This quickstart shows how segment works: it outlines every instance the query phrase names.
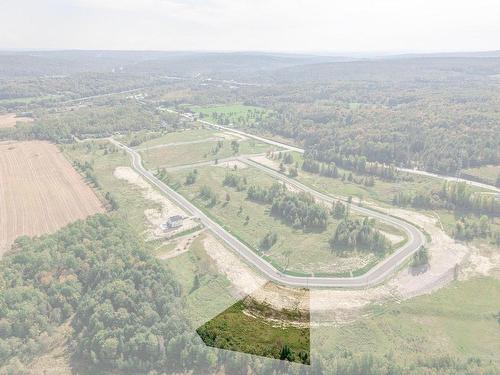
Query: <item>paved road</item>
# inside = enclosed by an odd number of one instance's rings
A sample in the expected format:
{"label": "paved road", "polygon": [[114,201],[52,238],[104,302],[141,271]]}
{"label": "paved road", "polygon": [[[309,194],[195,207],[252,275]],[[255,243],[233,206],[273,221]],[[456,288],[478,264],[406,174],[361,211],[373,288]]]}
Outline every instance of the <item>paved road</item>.
{"label": "paved road", "polygon": [[500,189],[492,185],[482,183],[474,181],[461,178],[454,177],[442,175],[437,174],[424,171],[415,169],[397,168],[401,171],[409,173],[421,175],[429,177],[437,178],[449,181],[458,182],[464,182],[469,185],[484,189],[494,191],[492,192],[500,193]]}
{"label": "paved road", "polygon": [[93,99],[112,96],[121,94],[132,93],[137,91],[144,90],[144,88],[134,88],[136,89],[132,89],[115,92],[106,93],[104,94],[100,94],[84,97],[73,99],[63,101],[56,103],[60,105],[63,104],[68,104],[70,103],[83,101]]}
{"label": "paved road", "polygon": [[[455,181],[464,182],[469,185],[499,193],[500,193],[500,189],[492,185],[482,183],[461,178],[451,177],[414,169],[400,168],[396,168],[403,172],[420,175],[450,181]],[[203,120],[198,120],[198,122],[220,129],[258,140],[262,142],[293,151],[304,153],[304,149],[268,139],[229,127],[219,125]],[[194,118],[189,114],[169,109],[168,111],[182,116],[192,120]]]}
{"label": "paved road", "polygon": [[[156,187],[181,208],[193,216],[198,217],[201,222],[220,239],[233,249],[249,264],[256,268],[269,279],[277,283],[293,287],[318,288],[362,288],[371,286],[381,282],[425,242],[425,236],[413,226],[403,221],[363,208],[356,207],[356,209],[370,216],[380,218],[399,227],[408,233],[409,241],[389,257],[362,276],[349,278],[329,277],[301,277],[288,275],[280,272],[213,220],[181,195],[156,178],[153,174],[143,167],[141,157],[139,153],[113,139],[109,139],[112,143],[125,150],[131,155],[133,168],[149,182]],[[305,187],[313,192],[317,196],[321,195],[326,200],[332,198]],[[278,174],[280,179],[285,176]]]}

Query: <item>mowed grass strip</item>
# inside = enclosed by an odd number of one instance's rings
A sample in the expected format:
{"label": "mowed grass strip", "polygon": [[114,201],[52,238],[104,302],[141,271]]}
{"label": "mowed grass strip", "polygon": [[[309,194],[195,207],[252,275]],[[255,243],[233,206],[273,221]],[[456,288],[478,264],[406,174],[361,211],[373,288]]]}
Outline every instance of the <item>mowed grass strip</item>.
{"label": "mowed grass strip", "polygon": [[206,252],[203,244],[206,234],[202,234],[195,239],[187,252],[161,262],[172,271],[181,287],[181,293],[184,299],[186,306],[186,315],[188,320],[196,327],[210,319],[237,301],[231,294],[232,286],[228,279],[218,271],[212,260]]}

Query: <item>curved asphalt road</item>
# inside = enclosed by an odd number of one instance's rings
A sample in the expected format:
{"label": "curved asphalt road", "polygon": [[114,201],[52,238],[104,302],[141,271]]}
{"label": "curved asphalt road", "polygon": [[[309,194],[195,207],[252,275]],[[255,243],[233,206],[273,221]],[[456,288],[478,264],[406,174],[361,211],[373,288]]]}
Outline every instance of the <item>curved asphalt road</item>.
{"label": "curved asphalt road", "polygon": [[[403,221],[362,207],[353,207],[351,208],[370,216],[377,218],[400,228],[408,234],[408,242],[383,261],[379,263],[362,276],[348,278],[332,277],[303,277],[287,275],[279,271],[218,224],[185,198],[158,179],[150,172],[143,167],[141,157],[139,153],[113,139],[109,139],[112,143],[125,150],[132,156],[132,167],[148,181],[155,186],[182,209],[194,216],[199,218],[202,223],[218,237],[238,253],[248,263],[265,275],[269,280],[292,287],[319,288],[364,288],[380,283],[422,245],[425,243],[425,237],[417,228]],[[297,187],[310,192],[315,196],[326,201],[332,201],[333,198],[315,191],[272,170],[265,171]],[[254,163],[246,159],[241,159],[247,163]],[[259,164],[255,163],[259,168],[264,168]]]}

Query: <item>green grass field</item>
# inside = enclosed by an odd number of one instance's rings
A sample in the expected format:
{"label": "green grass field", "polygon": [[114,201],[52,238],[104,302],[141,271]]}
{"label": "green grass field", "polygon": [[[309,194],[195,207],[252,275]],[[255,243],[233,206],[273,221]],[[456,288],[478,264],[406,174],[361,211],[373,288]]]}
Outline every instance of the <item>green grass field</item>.
{"label": "green grass field", "polygon": [[185,109],[189,108],[194,113],[198,114],[199,118],[208,121],[225,125],[232,124],[236,126],[243,125],[248,125],[266,118],[270,111],[264,108],[236,103],[235,104],[204,106],[196,106],[184,105]]}
{"label": "green grass field", "polygon": [[185,303],[187,320],[195,327],[204,323],[225,309],[237,300],[231,294],[231,285],[228,279],[217,271],[211,260],[204,250],[203,243],[204,235],[202,234],[192,244],[189,251],[163,262],[174,274],[181,287],[181,294]]}
{"label": "green grass field", "polygon": [[[280,359],[280,356],[283,346],[287,345],[294,354],[287,359],[292,362],[309,363],[310,354],[310,336],[309,327],[305,328],[300,328],[291,326],[275,327],[261,318],[254,317],[244,313],[246,306],[242,300],[238,302],[197,329],[197,332],[207,345],[223,349]],[[299,353],[306,354],[301,359]],[[286,321],[286,316],[283,315],[283,320]]]}
{"label": "green grass field", "polygon": [[495,183],[497,178],[500,174],[500,166],[498,165],[487,165],[489,166],[484,166],[476,168],[472,168],[464,170],[464,172],[473,176],[476,176],[485,180],[493,184]]}
{"label": "green grass field", "polygon": [[216,137],[217,130],[208,129],[202,128],[197,128],[195,129],[188,129],[179,131],[164,133],[165,134],[158,133],[158,137],[152,139],[142,143],[136,147],[141,148],[148,147],[171,143],[180,142],[196,141],[205,139],[213,137]]}
{"label": "green grass field", "polygon": [[[438,189],[442,186],[442,182],[436,179],[419,176],[413,176],[413,181],[399,181],[396,183],[385,181],[376,177],[374,186],[366,186],[345,180],[344,182],[339,178],[331,178],[303,171],[299,166],[299,174],[297,180],[320,191],[334,195],[346,196],[350,196],[358,198],[362,200],[370,200],[382,205],[387,206],[391,205],[393,196],[402,191],[426,191],[434,189]],[[301,166],[303,161],[303,155],[292,151],[294,160]],[[349,175],[350,171],[338,167],[340,176],[341,174]],[[354,173],[352,174],[356,177],[361,177]]]}
{"label": "green grass field", "polygon": [[66,157],[71,161],[88,162],[92,164],[94,172],[101,186],[99,193],[103,196],[106,192],[110,192],[118,202],[119,208],[114,214],[119,215],[124,218],[131,224],[131,227],[136,229],[140,236],[146,228],[146,218],[143,211],[149,208],[160,208],[160,206],[154,202],[143,197],[141,189],[121,179],[116,178],[113,174],[116,167],[121,166],[131,166],[130,157],[122,151],[110,152],[106,154],[104,149],[97,146],[100,145],[107,145],[106,141],[88,143],[88,142],[61,146]]}
{"label": "green grass field", "polygon": [[375,355],[392,355],[397,361],[413,362],[419,359],[430,359],[441,356],[450,356],[465,359],[474,357],[486,361],[494,361],[500,364],[500,327],[497,314],[500,314],[500,281],[492,278],[479,278],[468,281],[459,282],[429,295],[417,297],[399,304],[394,303],[372,308],[372,317],[359,318],[356,322],[338,327],[322,327],[311,331],[313,348],[319,352],[323,352],[323,348],[331,354],[331,349],[335,348],[336,353],[350,352],[360,354],[365,353]]}
{"label": "green grass field", "polygon": [[[272,146],[252,140],[246,140],[239,142],[239,151],[236,155],[232,148],[230,140],[224,140],[222,148],[216,151],[217,141],[209,141],[201,143],[191,144],[177,145],[159,148],[144,150],[141,153],[145,166],[150,169],[154,169],[164,167],[169,167],[219,159],[235,156],[239,154],[251,154],[264,153],[274,148]],[[143,144],[141,147],[145,147]]]}
{"label": "green grass field", "polygon": [[[211,166],[197,167],[198,177],[195,183],[191,185],[185,185],[185,176],[190,173],[191,169],[176,172],[173,176],[172,186],[176,181],[179,185],[178,191],[220,223],[228,230],[254,249],[259,249],[262,238],[269,232],[275,232],[278,237],[276,244],[260,254],[280,269],[291,273],[344,274],[364,267],[368,261],[361,263],[355,258],[344,258],[331,252],[328,241],[335,229],[338,220],[330,218],[327,230],[320,232],[305,232],[301,229],[296,229],[269,214],[270,205],[257,203],[248,200],[246,191],[237,192],[234,188],[221,185],[227,172],[235,173],[222,167]],[[246,177],[249,185],[255,184],[264,187],[269,187],[275,182],[273,178],[253,168],[245,168],[237,171],[242,177]],[[217,192],[219,202],[211,207],[209,203],[200,198],[199,191],[203,185],[209,186]],[[225,201],[227,193],[231,200]],[[372,260],[377,261],[374,256]]]}

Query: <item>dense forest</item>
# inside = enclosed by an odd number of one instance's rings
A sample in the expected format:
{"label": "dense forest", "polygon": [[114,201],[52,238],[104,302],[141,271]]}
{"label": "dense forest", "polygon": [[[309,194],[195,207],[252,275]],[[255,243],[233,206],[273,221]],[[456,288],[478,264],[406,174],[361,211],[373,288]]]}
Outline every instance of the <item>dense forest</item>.
{"label": "dense forest", "polygon": [[[174,130],[184,127],[183,122],[177,116],[167,112],[153,111],[132,100],[124,100],[97,106],[83,107],[71,111],[53,112],[44,114],[42,118],[37,120],[32,124],[11,128],[0,129],[0,139],[11,139],[24,140],[35,139],[48,140],[60,143],[72,142],[74,138],[99,137],[104,137],[119,133],[144,130],[157,131],[165,131]],[[132,146],[137,142],[147,140],[147,135],[135,136],[131,141]]]}
{"label": "dense forest", "polygon": [[[500,58],[458,57],[424,57],[370,60],[361,62],[312,64],[280,69],[270,74],[266,72],[252,76],[263,86],[252,86],[230,91],[220,87],[208,86],[201,88],[191,86],[192,97],[212,104],[241,102],[248,105],[264,108],[267,112],[259,111],[253,119],[253,112],[230,118],[233,124],[255,132],[270,133],[291,139],[319,157],[336,154],[338,159],[344,159],[365,157],[368,161],[423,169],[452,175],[469,167],[500,163],[500,118],[496,110],[500,104]],[[228,116],[218,114],[215,120],[225,123],[229,122]],[[201,90],[208,95],[200,99]]]}
{"label": "dense forest", "polygon": [[315,202],[315,199],[309,194],[302,192],[296,193],[288,192],[285,186],[279,183],[275,183],[269,188],[264,188],[254,185],[249,186],[247,193],[248,199],[258,202],[262,202],[271,204],[271,213],[296,228],[310,229],[314,228],[325,229],[328,222],[328,212],[325,207]]}
{"label": "dense forest", "polygon": [[347,250],[351,250],[355,249],[359,250],[372,252],[378,255],[384,255],[386,251],[390,249],[390,244],[383,234],[375,228],[375,223],[373,219],[365,218],[362,220],[356,219],[352,220],[347,216],[337,225],[336,229],[329,242],[332,250],[336,252],[341,253]]}
{"label": "dense forest", "polygon": [[55,234],[33,239],[22,237],[17,240],[11,252],[0,264],[0,361],[5,364],[16,358],[26,362],[46,349],[47,336],[58,326],[69,321],[74,332],[71,339],[74,350],[74,360],[84,362],[99,371],[110,369],[120,369],[134,373],[168,369],[173,372],[196,367],[204,368],[216,365],[203,347],[196,344],[181,314],[182,309],[179,297],[179,287],[169,272],[147,253],[125,224],[106,215],[97,215],[86,220],[74,223]]}

